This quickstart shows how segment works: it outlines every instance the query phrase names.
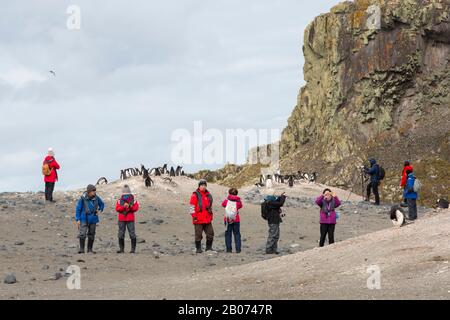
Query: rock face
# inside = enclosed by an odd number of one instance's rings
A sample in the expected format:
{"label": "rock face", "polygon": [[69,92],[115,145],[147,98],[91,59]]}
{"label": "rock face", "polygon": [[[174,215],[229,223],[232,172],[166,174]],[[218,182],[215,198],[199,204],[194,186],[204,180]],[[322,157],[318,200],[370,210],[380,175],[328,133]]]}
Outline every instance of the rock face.
{"label": "rock face", "polygon": [[305,30],[303,51],[305,56],[304,77],[306,84],[300,91],[295,108],[282,135],[281,146],[281,168],[283,172],[302,170],[319,172],[319,181],[328,184],[351,187],[358,184],[358,173],[355,166],[367,163],[368,157],[374,157],[380,160],[387,173],[382,189],[385,199],[398,200],[401,191],[394,191],[394,187],[398,186],[403,162],[409,159],[415,166],[416,174],[424,184],[423,198],[428,204],[441,196],[450,197],[447,175],[450,167],[450,0],[358,0],[338,4],[329,13],[318,16]]}

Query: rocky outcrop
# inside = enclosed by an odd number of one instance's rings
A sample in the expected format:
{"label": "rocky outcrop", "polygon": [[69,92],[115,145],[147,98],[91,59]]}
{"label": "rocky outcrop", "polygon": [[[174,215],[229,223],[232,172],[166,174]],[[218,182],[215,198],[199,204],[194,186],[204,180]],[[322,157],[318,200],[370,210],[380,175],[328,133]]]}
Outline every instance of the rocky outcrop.
{"label": "rocky outcrop", "polygon": [[400,191],[394,191],[398,184],[403,162],[408,159],[416,165],[417,174],[424,184],[425,202],[429,204],[440,196],[450,196],[447,175],[450,170],[450,1],[444,0],[358,0],[353,2],[344,2],[332,8],[330,12],[317,17],[305,30],[303,51],[305,56],[304,77],[306,84],[300,91],[295,108],[282,135],[281,146],[281,167],[283,172],[300,170],[320,172],[319,181],[330,184],[350,187],[359,186],[356,167],[371,157],[379,159],[388,173],[382,189],[385,198],[394,200],[400,196]]}

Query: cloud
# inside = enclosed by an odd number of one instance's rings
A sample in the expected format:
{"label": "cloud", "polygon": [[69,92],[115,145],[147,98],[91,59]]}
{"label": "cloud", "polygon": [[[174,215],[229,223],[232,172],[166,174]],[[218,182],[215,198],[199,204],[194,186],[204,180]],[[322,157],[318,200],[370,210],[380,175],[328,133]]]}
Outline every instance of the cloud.
{"label": "cloud", "polygon": [[[75,2],[81,9],[81,31],[71,31],[66,28],[66,8],[74,2],[51,0],[43,0],[31,5],[29,1],[20,0],[3,3],[0,24],[0,111],[3,117],[0,127],[0,143],[5,146],[0,169],[0,190],[42,190],[41,162],[48,147],[53,145],[62,168],[58,188],[81,187],[103,176],[113,179],[118,178],[120,168],[138,165],[155,166],[170,161],[173,131],[180,128],[192,129],[194,121],[202,119],[205,129],[282,129],[296,102],[298,90],[303,81],[301,72],[303,60],[301,52],[303,29],[317,15],[327,10],[338,1],[322,0],[307,3],[295,0],[278,0],[156,1],[137,0],[131,3],[115,0],[104,2],[81,0]],[[9,165],[18,165],[19,170],[10,170]],[[56,70],[56,78],[49,74],[48,70]],[[187,172],[200,168],[188,165]]]}

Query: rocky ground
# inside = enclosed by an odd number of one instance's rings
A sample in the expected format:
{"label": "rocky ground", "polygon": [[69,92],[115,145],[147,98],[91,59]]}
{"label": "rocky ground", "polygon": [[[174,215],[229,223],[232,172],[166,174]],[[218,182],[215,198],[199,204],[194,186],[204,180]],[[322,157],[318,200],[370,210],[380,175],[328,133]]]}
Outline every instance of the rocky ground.
{"label": "rocky ground", "polygon": [[[277,186],[272,190],[249,187],[240,190],[245,205],[241,213],[242,223],[243,253],[225,254],[224,249],[224,228],[220,203],[227,193],[227,187],[210,184],[209,188],[215,198],[215,252],[196,255],[193,251],[193,229],[189,215],[187,201],[197,182],[186,177],[175,177],[171,183],[156,177],[154,187],[146,190],[140,177],[127,180],[142,206],[137,218],[138,254],[117,255],[117,223],[114,205],[123,183],[117,182],[98,187],[98,193],[106,203],[106,211],[102,214],[95,245],[96,255],[77,255],[77,231],[73,221],[75,205],[83,190],[55,193],[56,204],[44,204],[42,193],[0,193],[0,269],[3,281],[0,285],[0,299],[80,299],[129,298],[229,298],[232,292],[234,298],[366,298],[368,294],[360,296],[349,286],[346,291],[339,292],[342,285],[338,280],[328,280],[335,273],[349,276],[358,269],[358,279],[363,277],[361,259],[371,256],[370,247],[385,264],[396,262],[389,247],[390,242],[395,242],[401,231],[394,230],[388,217],[389,205],[378,207],[360,202],[360,197],[343,190],[334,190],[344,202],[336,235],[337,244],[328,248],[316,249],[319,235],[318,210],[313,201],[325,186],[313,184],[299,184],[292,188]],[[264,255],[267,226],[260,216],[259,202],[265,194],[286,192],[289,197],[284,210],[286,216],[281,228],[280,257]],[[436,238],[428,244],[422,229],[412,233],[417,224],[404,228],[410,239],[397,245],[403,254],[416,252],[432,254],[434,245],[439,242],[444,251],[440,255],[444,261],[431,263],[438,264],[448,260],[448,230],[436,223]],[[82,275],[82,290],[68,290],[66,286],[68,265],[79,265]],[[418,290],[416,297],[448,297],[442,288],[427,287],[424,296]],[[274,282],[281,282],[287,291],[267,291]],[[331,286],[320,281],[326,266],[334,268],[324,280],[333,282]],[[229,282],[238,274],[244,281],[238,284],[239,290],[233,289]],[[432,210],[420,207],[419,217],[434,217]],[[380,230],[384,232],[357,239],[351,239]],[[335,263],[351,266],[347,272]],[[407,271],[416,279],[412,265]],[[299,293],[304,286],[309,286],[310,290]],[[379,237],[379,241],[368,242],[372,237]],[[388,297],[380,293],[377,298]],[[311,284],[318,285],[314,291]],[[432,222],[426,222],[434,228]]]}

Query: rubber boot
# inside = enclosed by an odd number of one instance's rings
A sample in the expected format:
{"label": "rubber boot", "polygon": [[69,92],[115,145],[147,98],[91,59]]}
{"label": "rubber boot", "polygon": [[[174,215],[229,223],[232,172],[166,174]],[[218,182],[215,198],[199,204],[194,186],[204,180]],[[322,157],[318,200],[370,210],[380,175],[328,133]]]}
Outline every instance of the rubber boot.
{"label": "rubber boot", "polygon": [[88,247],[87,252],[89,253],[96,254],[95,250],[94,252],[93,249],[94,239],[88,239]]}
{"label": "rubber boot", "polygon": [[130,253],[134,254],[136,252],[136,248],[137,240],[135,237],[135,239],[131,239],[131,248]]}
{"label": "rubber boot", "polygon": [[205,251],[210,251],[214,250],[212,248],[213,241],[211,240],[207,240],[206,243],[206,247]]}
{"label": "rubber boot", "polygon": [[201,244],[201,241],[195,241],[196,251],[196,253],[200,253],[204,252],[202,250]]}
{"label": "rubber boot", "polygon": [[124,239],[119,239],[119,250],[117,252],[118,254],[123,253],[124,253],[125,241]]}
{"label": "rubber boot", "polygon": [[79,241],[80,245],[79,252],[77,253],[81,254],[84,254],[85,252],[85,239],[80,238]]}

